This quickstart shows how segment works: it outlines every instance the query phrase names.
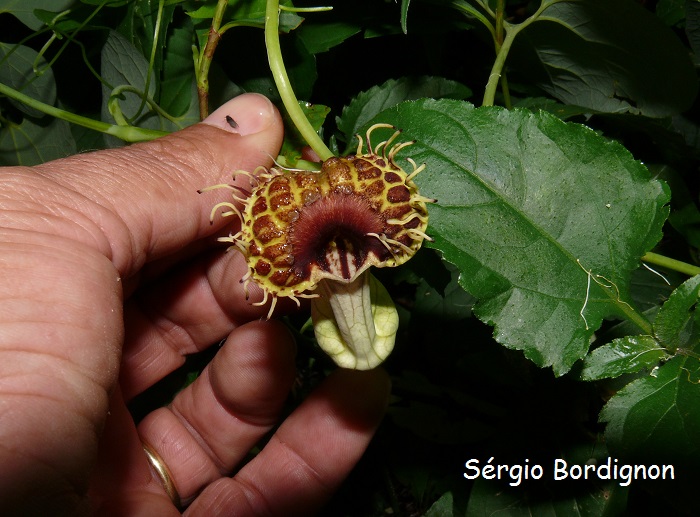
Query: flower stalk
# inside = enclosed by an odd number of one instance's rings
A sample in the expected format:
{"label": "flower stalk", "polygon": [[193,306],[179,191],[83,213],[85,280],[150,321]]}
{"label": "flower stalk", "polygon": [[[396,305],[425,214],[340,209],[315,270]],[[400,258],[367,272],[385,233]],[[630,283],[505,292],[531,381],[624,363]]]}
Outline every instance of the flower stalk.
{"label": "flower stalk", "polygon": [[283,103],[290,117],[304,139],[316,153],[320,160],[324,161],[334,155],[328,148],[309,122],[301,108],[292,88],[284,63],[282,56],[279,38],[279,20],[280,8],[278,0],[268,0],[266,8],[265,39],[269,64],[273,77]]}

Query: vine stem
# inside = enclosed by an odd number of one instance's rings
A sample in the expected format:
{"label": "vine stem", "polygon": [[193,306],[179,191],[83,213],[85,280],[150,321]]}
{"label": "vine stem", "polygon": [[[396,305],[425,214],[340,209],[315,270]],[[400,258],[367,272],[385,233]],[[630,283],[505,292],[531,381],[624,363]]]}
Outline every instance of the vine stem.
{"label": "vine stem", "polygon": [[[488,18],[475,8],[468,4],[460,2],[453,2],[452,6],[457,9],[474,18],[481,22],[484,26],[491,34],[495,42],[496,39],[496,35],[494,26],[491,23]],[[490,13],[490,9],[486,6],[482,6]]]}
{"label": "vine stem", "polygon": [[279,19],[280,9],[278,0],[268,0],[266,8],[265,29],[265,39],[268,56],[269,67],[283,103],[292,121],[302,136],[315,152],[322,162],[334,155],[328,148],[311,125],[303,112],[295,95],[285,68],[281,52],[279,37]]}
{"label": "vine stem", "polygon": [[157,51],[159,47],[160,36],[164,4],[164,0],[159,0],[158,5],[154,30],[152,47],[151,48],[143,93],[141,97],[141,103],[132,118],[132,121],[136,120],[141,114],[146,105],[149,104],[148,93],[150,88]]}
{"label": "vine stem", "polygon": [[[482,103],[483,106],[493,106],[496,92],[503,73],[503,69],[509,52],[513,42],[518,34],[532,23],[540,19],[542,12],[549,7],[564,0],[556,0],[542,1],[538,10],[525,20],[518,24],[511,24],[503,20],[503,12],[506,3],[499,0],[498,10],[496,14],[497,18],[497,26],[492,33],[496,44],[496,57],[486,86]],[[502,42],[499,47],[499,38],[503,37],[501,31],[506,32]]]}
{"label": "vine stem", "polygon": [[651,335],[653,332],[653,328],[651,323],[640,313],[633,309],[625,303],[621,303],[621,308],[622,312],[627,316],[628,320],[635,324],[639,328],[646,334]]}
{"label": "vine stem", "polygon": [[655,253],[649,252],[642,257],[642,261],[692,276],[700,274],[700,267],[695,266],[690,264]]}
{"label": "vine stem", "polygon": [[209,114],[209,86],[208,75],[215,51],[221,38],[222,31],[220,29],[225,11],[228,6],[228,0],[219,0],[211,23],[206,43],[198,60],[197,67],[197,86],[200,116],[200,120],[204,120]]}
{"label": "vine stem", "polygon": [[67,14],[71,12],[71,9],[66,10],[54,17],[51,22],[47,27],[52,31],[53,35],[40,51],[35,60],[33,67],[36,75],[41,75],[46,70],[50,69],[70,43],[77,43],[75,37],[99,12],[107,3],[107,0],[103,0],[100,4],[96,6],[95,10],[87,16],[83,22],[69,34],[67,34],[64,42],[51,60],[47,62],[43,69],[38,69],[39,59],[44,56],[50,45],[55,39],[61,39],[63,35],[59,36],[58,32],[52,28],[55,23]]}
{"label": "vine stem", "polygon": [[[123,92],[130,92],[145,99],[146,104],[155,112],[164,118],[177,125],[177,119],[168,113],[162,108],[145,92],[129,85],[122,85],[113,89],[107,103],[109,111],[119,126],[124,126],[131,125],[131,122],[126,119],[119,106],[119,98]],[[135,115],[132,120],[136,118]]]}
{"label": "vine stem", "polygon": [[151,140],[168,134],[168,132],[147,129],[130,126],[113,125],[69,112],[44,103],[9,87],[4,84],[0,83],[0,94],[34,108],[50,116],[97,131],[114,136],[128,142],[135,142]]}
{"label": "vine stem", "polygon": [[[700,274],[700,268],[684,262],[651,252],[647,252],[642,258],[642,261],[692,276]],[[628,311],[623,308],[623,312],[625,312],[629,319],[633,322],[646,333],[651,335],[653,330],[650,323],[641,315],[634,311]]]}
{"label": "vine stem", "polygon": [[497,3],[495,19],[496,46],[497,54],[500,50],[503,40],[504,23],[505,7],[505,0],[498,0]]}
{"label": "vine stem", "polygon": [[511,25],[504,22],[504,27],[506,30],[504,39],[497,52],[497,55],[486,86],[482,103],[483,106],[493,106],[497,89],[502,76],[503,70],[508,53],[515,38],[519,30],[507,30]]}

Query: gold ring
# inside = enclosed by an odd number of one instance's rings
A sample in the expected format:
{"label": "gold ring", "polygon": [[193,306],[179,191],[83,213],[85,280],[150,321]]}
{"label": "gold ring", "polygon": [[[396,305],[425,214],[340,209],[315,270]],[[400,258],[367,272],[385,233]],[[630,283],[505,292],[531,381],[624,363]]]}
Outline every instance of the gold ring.
{"label": "gold ring", "polygon": [[180,508],[180,498],[174,483],[172,474],[159,454],[149,445],[145,443],[142,443],[143,449],[150,465],[159,478],[167,495],[178,509]]}

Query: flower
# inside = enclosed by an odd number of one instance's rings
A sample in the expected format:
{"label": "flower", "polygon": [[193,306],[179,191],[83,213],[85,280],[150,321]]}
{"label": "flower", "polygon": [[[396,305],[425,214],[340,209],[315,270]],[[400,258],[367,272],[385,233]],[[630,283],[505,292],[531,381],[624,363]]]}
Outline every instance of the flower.
{"label": "flower", "polygon": [[225,185],[233,190],[234,201],[219,203],[212,211],[212,218],[219,208],[229,208],[223,215],[238,215],[241,220],[241,231],[220,240],[230,242],[245,255],[249,269],[242,282],[255,281],[264,291],[264,304],[272,297],[270,316],[279,297],[288,297],[299,303],[299,298],[312,298],[312,316],[319,345],[342,367],[370,369],[381,363],[392,350],[399,318],[387,292],[369,273],[369,267],[393,267],[404,263],[412,257],[428,237],[426,233],[428,218],[426,203],[435,202],[420,195],[413,179],[423,168],[410,159],[413,170],[409,175],[394,161],[398,152],[414,142],[392,143],[401,133],[397,131],[387,140],[372,148],[371,133],[378,128],[395,128],[387,124],[376,124],[367,130],[367,153],[362,154],[363,142],[361,136],[356,154],[345,157],[332,157],[322,163],[321,171],[293,170],[276,167],[250,176],[255,186],[249,197],[241,194],[236,186]]}

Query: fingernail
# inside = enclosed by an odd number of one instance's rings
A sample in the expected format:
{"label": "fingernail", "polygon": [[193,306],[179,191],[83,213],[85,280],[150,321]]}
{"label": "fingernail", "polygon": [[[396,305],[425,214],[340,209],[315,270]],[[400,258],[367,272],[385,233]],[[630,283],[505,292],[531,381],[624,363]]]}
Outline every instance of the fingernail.
{"label": "fingernail", "polygon": [[271,125],[275,118],[275,107],[264,95],[249,93],[234,98],[221,106],[204,119],[203,123],[234,133],[242,135],[249,135],[263,131]]}

